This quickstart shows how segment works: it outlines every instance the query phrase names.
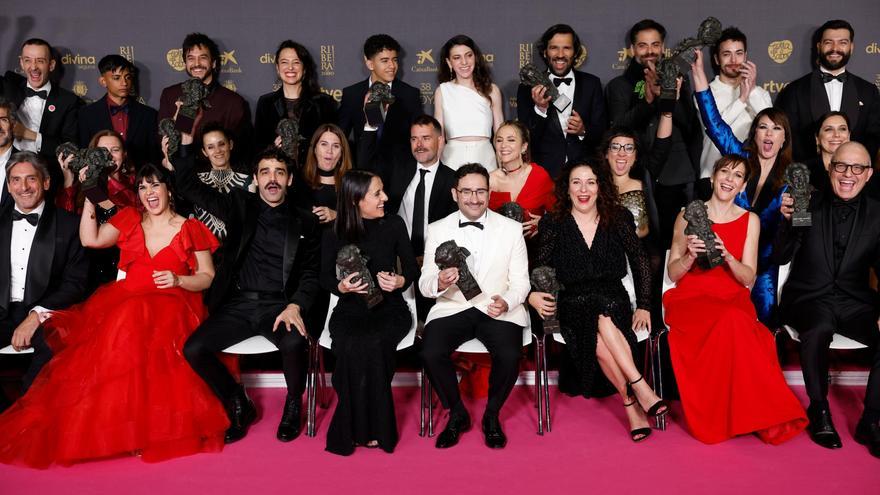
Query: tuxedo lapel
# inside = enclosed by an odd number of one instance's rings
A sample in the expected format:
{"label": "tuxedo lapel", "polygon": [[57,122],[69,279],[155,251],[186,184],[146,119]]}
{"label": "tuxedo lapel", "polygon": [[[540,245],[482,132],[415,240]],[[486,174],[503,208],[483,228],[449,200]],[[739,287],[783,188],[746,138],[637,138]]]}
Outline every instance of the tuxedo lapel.
{"label": "tuxedo lapel", "polygon": [[813,121],[818,121],[821,116],[830,111],[830,104],[828,100],[828,96],[821,78],[818,71],[814,71],[813,75],[810,79],[810,106]]}
{"label": "tuxedo lapel", "polygon": [[830,197],[822,206],[821,212],[822,214],[821,222],[822,232],[822,237],[825,255],[825,260],[828,266],[829,273],[835,273],[832,248],[833,237],[832,218],[832,200]]}
{"label": "tuxedo lapel", "polygon": [[856,213],[856,217],[852,224],[848,239],[849,239],[842,259],[840,263],[840,267],[843,268],[851,257],[852,252],[857,249],[854,245],[861,238],[855,233],[864,231],[863,230],[865,222],[868,199],[867,197],[863,197],[860,202],[859,206]]}
{"label": "tuxedo lapel", "polygon": [[42,215],[41,215],[31,248],[28,264],[23,302],[30,304],[43,293],[48,285],[51,274],[51,269],[55,253],[56,221],[54,207],[47,202]]}
{"label": "tuxedo lapel", "polygon": [[282,283],[283,287],[287,287],[289,276],[293,266],[298,246],[302,233],[302,225],[295,209],[292,205],[288,209],[289,217],[285,242],[283,264]]}
{"label": "tuxedo lapel", "polygon": [[[126,130],[126,144],[132,143],[133,139],[139,135],[140,128],[143,126],[143,122],[146,115],[144,107],[134,100],[129,103],[129,112],[128,114],[129,118],[128,127]],[[108,108],[107,113],[109,119],[109,110]],[[111,123],[109,128],[113,129]]]}
{"label": "tuxedo lapel", "polygon": [[843,85],[843,89],[841,101],[841,111],[845,113],[854,128],[859,120],[859,114],[860,110],[858,90],[856,83],[851,73]]}
{"label": "tuxedo lapel", "polygon": [[58,102],[60,91],[53,83],[52,89],[48,95],[45,104],[40,126],[40,132],[42,133],[47,132],[48,129],[51,129],[56,119],[56,115],[61,115],[58,111]]}
{"label": "tuxedo lapel", "polygon": [[11,210],[14,208],[10,205],[4,205],[0,210],[0,282],[0,310],[0,318],[3,318],[7,312],[10,295],[10,281],[11,279],[10,252],[12,227]]}
{"label": "tuxedo lapel", "polygon": [[286,110],[284,104],[283,89],[279,89],[274,93],[273,98],[273,107],[275,110],[279,119],[280,119],[286,116]]}

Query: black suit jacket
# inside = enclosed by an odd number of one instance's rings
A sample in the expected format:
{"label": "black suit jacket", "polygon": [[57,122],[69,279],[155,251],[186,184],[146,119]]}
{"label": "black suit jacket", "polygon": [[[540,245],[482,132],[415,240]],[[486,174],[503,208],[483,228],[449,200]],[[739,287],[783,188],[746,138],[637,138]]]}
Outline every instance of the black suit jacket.
{"label": "black suit jacket", "polygon": [[[82,102],[76,95],[52,81],[52,88],[47,97],[42,119],[38,131],[42,136],[42,145],[40,154],[49,162],[53,189],[58,188],[63,181],[63,177],[54,151],[61,143],[69,141],[74,143],[78,141],[77,126],[78,115]],[[20,107],[24,99],[27,82],[24,77],[11,71],[7,71],[3,79],[2,90],[2,96]]]}
{"label": "black suit jacket", "polygon": [[[128,127],[125,138],[125,145],[128,155],[135,164],[140,165],[147,162],[157,163],[161,158],[161,153],[157,136],[158,123],[156,110],[131,98],[128,104]],[[83,108],[79,111],[78,126],[78,141],[80,147],[87,147],[93,135],[102,130],[113,129],[110,113],[107,103],[107,95]]]}
{"label": "black suit jacket", "polygon": [[[830,104],[818,69],[790,83],[781,91],[774,105],[787,113],[793,136],[793,156],[796,161],[803,161],[816,156],[815,129],[820,117],[830,110]],[[847,79],[843,87],[841,109],[848,117],[850,121],[851,140],[862,143],[867,147],[871,157],[875,157],[880,143],[880,93],[875,85],[847,71]]]}
{"label": "black suit jacket", "polygon": [[531,96],[531,87],[520,83],[517,94],[517,119],[526,124],[530,131],[531,153],[533,161],[545,168],[551,176],[555,177],[567,161],[572,162],[581,160],[592,155],[601,140],[607,124],[604,99],[600,80],[595,75],[573,70],[575,86],[575,90],[572,107],[583,119],[586,130],[585,139],[579,139],[577,135],[567,134],[560,124],[556,108],[550,103],[547,112],[547,117],[542,117],[534,110],[535,106]]}
{"label": "black suit jacket", "polygon": [[[88,262],[78,234],[79,221],[78,217],[55,207],[48,199],[39,221],[29,257],[24,296],[22,303],[29,307],[40,305],[51,310],[63,309],[81,300],[86,292],[88,273]],[[12,215],[14,201],[0,207],[0,281],[0,320],[8,315],[10,291],[10,252],[12,229]]]}
{"label": "black suit jacket", "polygon": [[[299,119],[300,135],[305,139],[300,143],[299,150],[298,163],[300,167],[304,165],[310,142],[315,131],[321,124],[330,123],[336,123],[338,119],[336,102],[329,96],[323,93],[299,100],[301,106]],[[287,112],[282,88],[277,91],[263,95],[259,98],[256,108],[254,124],[256,151],[261,151],[272,145],[276,137],[276,128],[279,121],[287,116]]]}
{"label": "black suit jacket", "polygon": [[880,269],[880,200],[863,191],[850,238],[844,256],[836,273],[834,267],[832,224],[832,205],[833,195],[825,191],[815,192],[811,207],[812,226],[792,228],[790,222],[783,222],[776,236],[772,262],[781,265],[791,261],[790,274],[782,292],[781,305],[788,314],[797,310],[798,306],[827,296],[836,287],[849,297],[876,308],[880,301],[877,292],[872,289],[869,282],[869,268]]}
{"label": "black suit jacket", "polygon": [[[235,187],[227,194],[221,193],[203,183],[197,178],[190,146],[182,146],[179,154],[174,156],[172,161],[175,166],[175,183],[178,193],[188,201],[202,208],[225,222],[228,231],[224,246],[224,258],[217,270],[212,285],[206,297],[208,309],[214,311],[235,291],[236,278],[251,245],[256,228],[261,199],[258,195]],[[282,207],[291,208],[284,250],[283,267],[267,267],[267,270],[281,269],[284,273],[282,278],[288,302],[299,305],[304,314],[308,312],[319,290],[320,232],[314,214],[296,208],[291,198]]]}
{"label": "black suit jacket", "polygon": [[[415,88],[396,78],[392,83],[391,90],[396,99],[389,107],[386,116],[381,139],[378,145],[385,156],[394,156],[402,162],[410,152],[409,143],[411,122],[414,118],[423,113],[419,91]],[[369,88],[369,80],[364,80],[343,89],[342,99],[339,110],[339,124],[346,136],[352,135],[351,142],[351,149],[357,149],[366,119],[363,109],[365,97]]]}

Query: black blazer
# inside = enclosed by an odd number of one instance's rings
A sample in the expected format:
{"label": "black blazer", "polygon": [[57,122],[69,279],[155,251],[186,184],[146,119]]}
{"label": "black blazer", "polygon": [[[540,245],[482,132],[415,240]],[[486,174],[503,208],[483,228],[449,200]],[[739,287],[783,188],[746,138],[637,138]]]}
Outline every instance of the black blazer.
{"label": "black blazer", "polygon": [[[256,228],[261,199],[258,195],[235,187],[227,194],[221,193],[203,183],[197,178],[191,146],[182,146],[180,151],[172,160],[175,166],[175,184],[178,193],[185,199],[209,212],[225,222],[228,232],[224,245],[224,258],[217,270],[211,287],[206,297],[207,307],[213,312],[234,292],[236,278],[250,247]],[[283,267],[267,267],[267,269],[283,269],[283,282],[288,302],[299,305],[304,313],[308,312],[319,290],[320,232],[314,215],[296,208],[290,197],[285,206],[291,208],[284,251]]]}
{"label": "black blazer", "polygon": [[[31,249],[26,277],[23,304],[30,307],[39,305],[51,310],[64,309],[79,301],[85,296],[88,276],[88,261],[80,241],[78,232],[79,222],[78,217],[56,207],[47,199],[44,210],[40,218]],[[0,208],[0,281],[0,319],[6,318],[9,310],[10,251],[12,231],[12,213],[15,203],[11,201]]]}
{"label": "black blazer", "polygon": [[[831,109],[822,80],[818,69],[788,84],[779,94],[775,102],[776,107],[786,112],[789,120],[793,137],[793,156],[796,161],[804,161],[817,155],[815,140],[815,128],[820,117]],[[848,117],[850,121],[851,140],[859,142],[867,147],[871,157],[875,157],[880,143],[880,93],[875,85],[847,71],[847,79],[843,87],[841,109]]]}
{"label": "black blazer", "polygon": [[[132,98],[128,104],[128,127],[125,139],[125,145],[128,155],[137,166],[147,162],[157,163],[162,158],[157,135],[158,121],[158,111],[137,101]],[[102,130],[113,129],[106,95],[98,100],[82,108],[79,113],[78,124],[78,141],[80,147],[87,147],[93,135]]]}
{"label": "black blazer", "polygon": [[591,155],[601,140],[607,124],[602,86],[599,78],[586,72],[573,71],[575,83],[575,92],[572,104],[573,108],[583,119],[586,130],[585,138],[581,140],[576,135],[566,134],[560,124],[556,108],[551,104],[548,108],[546,118],[536,113],[531,95],[531,87],[520,83],[517,93],[517,118],[529,128],[532,160],[545,168],[552,177],[556,176],[566,163],[566,156],[569,162],[579,161]]}
{"label": "black blazer", "polygon": [[[396,98],[394,103],[389,106],[383,128],[382,137],[378,145],[387,154],[394,154],[400,161],[410,154],[409,142],[411,121],[417,116],[423,113],[419,91],[415,88],[396,78],[392,84],[391,92]],[[356,150],[366,121],[363,108],[365,97],[369,88],[368,80],[364,80],[343,89],[342,99],[339,110],[339,124],[346,136],[352,135],[351,142],[351,149]]]}
{"label": "black blazer", "polygon": [[[298,163],[300,167],[304,165],[310,141],[315,131],[321,124],[330,123],[336,123],[338,119],[336,102],[329,96],[322,93],[300,100],[301,106],[299,122],[301,135],[304,139],[299,147]],[[257,153],[273,145],[276,135],[276,128],[279,121],[287,115],[282,88],[277,91],[263,95],[259,99],[256,107],[255,120],[255,143]]]}
{"label": "black blazer", "polygon": [[783,222],[776,236],[772,258],[773,263],[781,265],[791,261],[791,271],[782,291],[781,304],[787,313],[796,310],[798,304],[807,304],[830,294],[835,285],[848,296],[876,308],[880,301],[877,292],[872,289],[869,282],[869,268],[880,269],[880,200],[863,191],[848,245],[838,271],[834,271],[832,224],[832,205],[833,195],[828,192],[815,192],[811,207],[812,227],[792,228],[790,222]]}

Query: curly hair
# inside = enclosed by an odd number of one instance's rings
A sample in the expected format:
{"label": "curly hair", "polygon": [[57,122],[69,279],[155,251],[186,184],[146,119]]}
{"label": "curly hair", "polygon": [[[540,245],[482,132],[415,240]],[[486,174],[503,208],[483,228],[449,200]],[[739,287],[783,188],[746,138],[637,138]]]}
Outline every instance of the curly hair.
{"label": "curly hair", "polygon": [[471,38],[465,35],[456,35],[447,41],[441,49],[440,58],[444,61],[438,65],[438,81],[441,83],[454,80],[456,76],[448,64],[444,62],[449,59],[452,48],[461,45],[468,47],[474,52],[474,67],[473,76],[475,88],[481,94],[489,100],[492,88],[492,79],[491,72],[479,48]]}
{"label": "curly hair", "polygon": [[573,202],[569,194],[569,182],[572,172],[576,169],[583,167],[589,167],[596,176],[598,188],[598,193],[596,204],[599,216],[599,226],[606,228],[615,221],[623,209],[620,204],[617,192],[611,176],[611,171],[605,160],[596,158],[588,161],[573,162],[565,166],[555,181],[556,204],[551,214],[561,218],[570,213],[573,208]]}

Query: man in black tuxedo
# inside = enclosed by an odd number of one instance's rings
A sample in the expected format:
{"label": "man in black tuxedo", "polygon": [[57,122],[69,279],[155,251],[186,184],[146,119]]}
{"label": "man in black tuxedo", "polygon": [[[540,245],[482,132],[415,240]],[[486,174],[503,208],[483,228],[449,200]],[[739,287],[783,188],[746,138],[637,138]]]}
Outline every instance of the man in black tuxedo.
{"label": "man in black tuxedo", "polygon": [[80,110],[78,121],[78,141],[80,147],[87,147],[92,137],[99,131],[111,129],[123,136],[127,154],[137,166],[147,162],[157,163],[161,156],[157,136],[157,110],[138,102],[134,94],[134,86],[136,69],[130,61],[119,55],[112,54],[104,57],[98,62],[98,69],[100,73],[99,82],[107,91],[103,97]]}
{"label": "man in black tuxedo", "polygon": [[[638,133],[644,150],[649,150],[653,145],[660,116],[658,104],[660,91],[659,79],[654,69],[665,51],[666,29],[654,20],[646,19],[635,24],[629,31],[630,49],[633,57],[624,73],[610,81],[606,87],[607,106],[611,125],[629,127]],[[681,86],[679,99],[673,112],[673,130],[669,155],[654,178],[652,186],[659,214],[661,250],[670,246],[675,219],[683,206],[693,197],[694,182],[699,178],[699,162],[702,146],[702,129],[689,84],[686,79]]]}
{"label": "man in black tuxedo", "polygon": [[56,65],[53,49],[47,41],[37,38],[33,38],[24,42],[21,48],[20,65],[25,77],[9,70],[3,77],[0,95],[15,104],[18,110],[13,132],[16,149],[37,152],[46,159],[50,170],[53,188],[62,183],[61,169],[57,165],[55,151],[58,145],[67,141],[76,142],[78,112],[82,104],[81,100],[71,92],[50,81],[50,76]]}
{"label": "man in black tuxedo", "polygon": [[810,405],[808,409],[810,435],[814,442],[826,448],[841,448],[841,440],[832,422],[827,398],[830,343],[835,331],[869,346],[874,353],[864,400],[865,409],[856,429],[856,440],[868,446],[872,455],[880,457],[880,354],[878,326],[880,297],[870,285],[869,269],[880,270],[880,201],[870,194],[861,194],[873,171],[867,150],[858,142],[848,142],[840,146],[833,156],[829,169],[831,188],[815,195],[810,207],[812,222],[811,227],[792,227],[790,222],[793,199],[785,195],[781,211],[786,219],[777,233],[773,262],[780,264],[791,262],[791,270],[782,292],[780,307],[783,312],[783,319],[800,333],[801,347],[801,364]]}
{"label": "man in black tuxedo", "polygon": [[11,156],[19,151],[13,146],[13,135],[12,130],[16,121],[15,111],[16,107],[13,103],[3,98],[0,98],[0,208],[12,202],[12,198],[6,186],[6,175],[5,166],[8,162]]}
{"label": "man in black tuxedo", "polygon": [[592,155],[607,125],[602,87],[599,78],[591,74],[574,70],[575,61],[582,48],[578,35],[568,24],[557,24],[547,29],[536,46],[549,71],[549,77],[560,93],[573,102],[561,112],[551,103],[544,86],[530,87],[520,83],[517,94],[517,118],[528,126],[531,137],[531,151],[533,159],[555,177],[567,162],[576,162]]}
{"label": "man in black tuxedo", "polygon": [[[197,373],[204,379],[227,408],[231,423],[225,438],[228,444],[244,437],[248,427],[256,418],[256,407],[215,354],[254,335],[262,335],[274,343],[281,352],[283,369],[289,391],[276,437],[282,441],[291,441],[300,433],[302,395],[305,384],[305,362],[303,358],[308,334],[303,319],[319,290],[318,274],[320,246],[318,225],[312,213],[297,209],[286,195],[292,182],[289,159],[277,148],[266,149],[255,157],[255,173],[258,195],[235,187],[228,193],[222,193],[202,183],[196,176],[193,161],[194,150],[184,144],[179,155],[171,158],[176,168],[175,184],[182,197],[222,220],[228,228],[224,248],[224,256],[206,300],[210,315],[185,343],[184,355]],[[185,133],[184,143],[193,139]]]}
{"label": "man in black tuxedo", "polygon": [[[363,131],[375,131],[377,135],[379,154],[383,156],[393,156],[402,163],[410,153],[408,145],[410,124],[415,116],[422,114],[420,95],[417,89],[396,78],[399,66],[398,58],[401,51],[399,43],[389,35],[383,34],[371,35],[366,41],[363,48],[365,65],[370,72],[368,79],[354,84],[343,89],[342,98],[339,110],[339,124],[346,136],[351,135],[351,149],[357,149]],[[369,89],[375,81],[390,85],[395,101],[383,109],[384,123],[376,128],[367,124],[364,108]]]}
{"label": "man in black tuxedo", "polygon": [[830,20],[821,26],[814,35],[816,45],[818,66],[810,73],[788,84],[777,97],[774,105],[787,113],[793,136],[793,156],[796,161],[805,161],[817,155],[815,132],[821,116],[831,110],[844,112],[849,117],[851,140],[864,144],[872,157],[876,156],[880,139],[880,95],[875,85],[847,71],[846,66],[853,52],[854,30],[846,20]]}
{"label": "man in black tuxedo", "polygon": [[40,370],[49,360],[52,354],[44,339],[40,324],[51,316],[51,311],[63,309],[81,300],[85,293],[87,281],[88,263],[78,235],[79,218],[55,206],[44,196],[50,185],[47,162],[34,152],[24,151],[12,155],[5,167],[6,183],[12,200],[0,207],[0,281],[0,344],[0,348],[10,344],[18,351],[34,347],[34,357],[23,379],[23,389],[27,390]]}

